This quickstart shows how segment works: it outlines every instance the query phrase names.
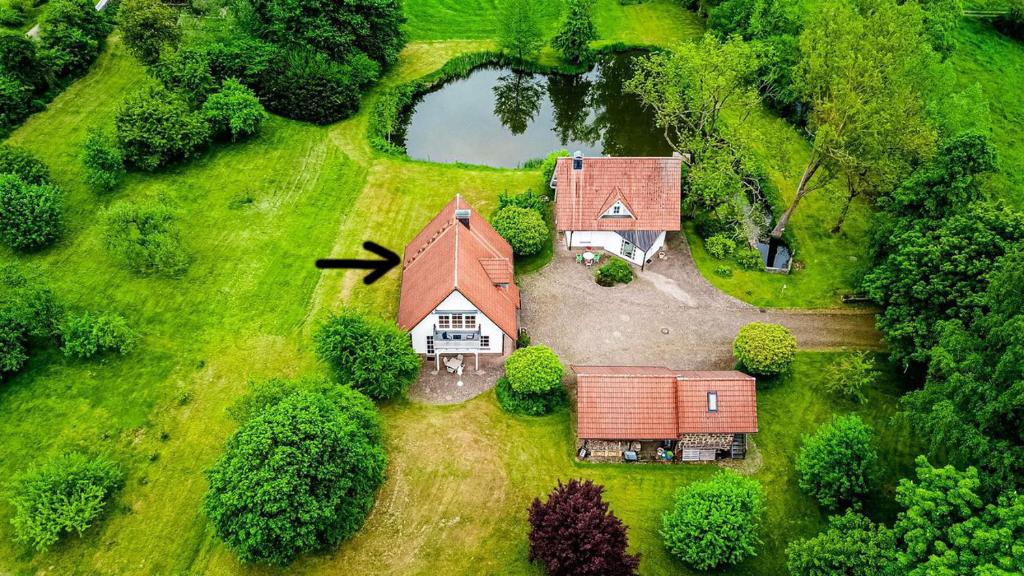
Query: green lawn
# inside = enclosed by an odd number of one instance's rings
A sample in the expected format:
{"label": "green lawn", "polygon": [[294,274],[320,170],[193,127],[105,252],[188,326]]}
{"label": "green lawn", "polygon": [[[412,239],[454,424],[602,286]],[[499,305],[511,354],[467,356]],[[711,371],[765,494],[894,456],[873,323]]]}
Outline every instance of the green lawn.
{"label": "green lawn", "polygon": [[[374,155],[365,142],[368,104],[356,118],[324,128],[274,117],[256,140],[215,148],[194,161],[159,174],[134,174],[112,195],[95,195],[84,186],[78,155],[88,127],[109,122],[119,98],[148,79],[115,37],[91,72],[18,130],[10,140],[33,150],[49,163],[56,181],[69,192],[69,233],[56,247],[27,256],[0,250],[0,262],[16,261],[45,278],[70,308],[120,311],[143,333],[139,349],[128,356],[89,362],[69,361],[44,347],[21,373],[0,385],[0,477],[11,478],[32,462],[69,447],[108,451],[129,469],[127,484],[100,525],[44,554],[30,554],[12,543],[9,523],[0,520],[0,574],[205,574],[284,573],[243,566],[213,535],[199,508],[206,486],[203,472],[216,459],[234,426],[224,411],[244,392],[249,378],[308,374],[322,369],[311,355],[310,335],[318,320],[331,311],[357,307],[392,319],[397,307],[398,274],[364,287],[359,273],[319,273],[311,264],[316,257],[360,255],[362,242],[369,239],[398,250],[458,191],[484,214],[494,209],[499,192],[518,192],[537,184],[538,171],[438,165]],[[644,554],[644,574],[687,573],[668,559],[657,542],[658,516],[677,486],[712,472],[710,467],[584,466],[573,464],[571,418],[566,414],[540,419],[515,419],[502,414],[489,394],[463,405],[448,408],[399,403],[383,407],[392,467],[367,529],[334,554],[302,560],[291,572],[426,574],[537,573],[525,563],[525,505],[560,479],[583,475],[605,484],[613,507],[630,526],[633,546]],[[818,530],[823,516],[796,490],[791,464],[800,436],[833,413],[859,409],[881,429],[886,460],[902,471],[910,461],[905,430],[888,423],[899,391],[891,372],[863,407],[833,401],[814,391],[827,354],[802,353],[793,378],[760,395],[762,467],[756,475],[765,482],[770,502],[763,555],[731,572],[737,574],[781,574],[785,541]],[[141,278],[119,269],[100,246],[98,212],[115,201],[159,199],[175,207],[195,264],[181,280]],[[451,2],[445,19],[424,19],[436,2],[409,2],[409,31],[414,40],[439,40],[446,26],[450,40],[413,43],[384,82],[385,86],[423,76],[457,53],[490,48],[493,26],[478,16],[488,6]],[[676,42],[699,29],[693,16],[667,1],[627,7],[601,0],[598,23],[607,39],[649,44]],[[801,153],[795,134],[778,127],[782,149]],[[791,179],[789,152],[780,156],[780,173]],[[883,500],[868,507],[883,518],[892,512]],[[750,278],[751,287],[776,278],[759,275]],[[11,515],[6,499],[0,501],[0,519]],[[820,281],[819,293],[835,285]]]}

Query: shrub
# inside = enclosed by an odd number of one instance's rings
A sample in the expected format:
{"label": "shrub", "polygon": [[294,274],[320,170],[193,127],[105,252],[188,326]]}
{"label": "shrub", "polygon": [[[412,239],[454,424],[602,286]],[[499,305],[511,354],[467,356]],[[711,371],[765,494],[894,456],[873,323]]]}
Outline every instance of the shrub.
{"label": "shrub", "polygon": [[122,0],[118,9],[118,21],[124,43],[128,51],[144,64],[150,65],[156,63],[163,50],[168,47],[172,48],[176,47],[181,38],[181,32],[178,26],[178,15],[175,10],[159,0]]}
{"label": "shrub", "polygon": [[828,530],[810,538],[793,541],[786,549],[788,570],[794,576],[832,576],[838,574],[850,576],[896,576],[896,540],[892,531],[883,525],[876,525],[870,519],[848,510],[845,515],[830,517]]}
{"label": "shrub", "polygon": [[840,395],[859,402],[865,401],[864,389],[870,387],[874,382],[876,377],[874,358],[866,351],[857,351],[844,354],[829,364],[825,372],[824,387],[828,392]]}
{"label": "shrub", "polygon": [[351,314],[342,314],[331,318],[320,327],[315,336],[316,354],[333,369],[339,382],[350,385],[378,401],[400,396],[417,377],[420,367],[420,358],[412,348],[408,334],[400,330],[394,323]]}
{"label": "shrub", "polygon": [[259,100],[251,90],[234,79],[224,80],[221,90],[209,96],[203,106],[203,112],[215,136],[229,136],[232,141],[253,135],[259,132],[262,124],[267,119],[267,114]]}
{"label": "shrub", "polygon": [[719,266],[715,269],[715,273],[719,276],[726,278],[731,277],[733,273],[731,268],[723,265],[724,266]]}
{"label": "shrub", "polygon": [[96,11],[92,0],[51,0],[41,16],[39,37],[40,57],[53,76],[66,80],[84,74],[99,54],[103,41],[112,28],[105,11]]}
{"label": "shrub", "polygon": [[589,44],[598,37],[592,14],[595,0],[569,0],[567,13],[558,32],[552,40],[552,47],[559,51],[565,59],[573,63],[578,63],[587,58],[590,52]]}
{"label": "shrub", "polygon": [[220,82],[215,77],[211,71],[212,64],[206,47],[194,45],[188,45],[171,54],[166,55],[146,70],[160,81],[167,89],[184,97],[190,105],[198,105],[205,101],[208,96],[217,89]]}
{"label": "shrub", "polygon": [[27,278],[15,266],[0,266],[0,373],[18,371],[28,358],[30,338],[49,337],[53,333],[55,320],[60,314],[60,308],[49,289],[42,285]]}
{"label": "shrub", "polygon": [[543,215],[549,206],[549,202],[545,196],[531,189],[522,193],[513,195],[500,191],[498,199],[498,211],[508,206],[515,206],[526,209],[532,209]]}
{"label": "shrub", "polygon": [[125,173],[124,156],[113,136],[106,132],[94,129],[90,131],[85,141],[82,158],[86,173],[85,180],[93,189],[106,192],[116,187]]}
{"label": "shrub", "polygon": [[127,164],[145,170],[152,171],[178,160],[192,157],[199,148],[207,144],[210,136],[208,124],[200,113],[192,112],[182,99],[163,87],[148,87],[135,92],[126,97],[117,110],[115,120],[117,138]]}
{"label": "shrub", "polygon": [[542,187],[545,191],[548,198],[553,199],[554,193],[550,186],[556,167],[558,158],[571,156],[566,148],[551,153],[545,158],[540,167],[543,179],[541,183]]}
{"label": "shrub", "polygon": [[726,259],[734,253],[736,248],[736,244],[734,240],[722,234],[717,234],[705,240],[705,247],[709,255],[716,259],[721,260]]}
{"label": "shrub", "polygon": [[527,347],[531,345],[531,338],[527,330],[523,328],[520,328],[518,333],[516,347],[519,348],[523,348]]}
{"label": "shrub", "polygon": [[82,314],[69,316],[60,324],[59,331],[63,344],[62,349],[66,356],[86,359],[103,352],[117,352],[125,355],[134,348],[137,336],[122,316],[115,314],[92,314],[87,312]]}
{"label": "shrub", "polygon": [[275,59],[272,70],[263,81],[264,98],[268,109],[290,118],[324,124],[333,122],[349,117],[358,110],[361,89],[376,79],[380,71],[372,61],[363,57],[354,57],[343,64],[332,60],[322,53],[295,49],[282,52]]}
{"label": "shrub", "polygon": [[63,193],[53,185],[37,185],[27,184],[17,176],[10,174],[0,175],[0,242],[16,250],[33,250],[50,244],[62,235],[64,226],[63,219]]}
{"label": "shrub", "polygon": [[995,28],[1005,35],[1019,40],[1024,41],[1024,0],[1010,0],[1009,13],[996,17],[993,23]]}
{"label": "shrub", "polygon": [[298,389],[293,392],[269,396],[229,440],[225,453],[208,473],[210,487],[203,507],[219,535],[243,560],[288,565],[298,554],[327,550],[356,533],[372,508],[376,491],[384,481],[386,466],[379,416],[371,402],[363,395],[347,387],[335,387],[329,392],[319,389]]}
{"label": "shrub", "polygon": [[747,248],[741,249],[736,253],[736,260],[738,264],[742,269],[750,271],[764,269],[764,262],[758,249],[748,247]]}
{"label": "shrub", "polygon": [[14,31],[0,31],[0,69],[15,78],[22,84],[33,89],[36,93],[41,93],[47,87],[46,72],[38,57],[36,45],[26,34]]}
{"label": "shrub", "polygon": [[527,256],[539,253],[546,242],[550,242],[550,232],[540,213],[535,210],[523,208],[516,206],[508,206],[495,212],[491,219],[491,223],[495,229],[511,246],[515,255]]}
{"label": "shrub", "polygon": [[695,482],[682,488],[677,492],[673,509],[663,514],[661,535],[668,552],[698,570],[708,570],[736,563],[755,555],[760,541],[759,534],[764,508],[762,488],[756,480],[744,477],[732,470],[722,470],[709,480]]}
{"label": "shrub", "polygon": [[624,284],[631,282],[633,278],[633,272],[630,266],[624,260],[613,258],[606,264],[600,267],[595,275],[597,283],[602,286],[608,287],[620,282]]}
{"label": "shrub", "polygon": [[757,322],[753,322],[741,328],[734,342],[733,349],[736,359],[743,368],[757,376],[775,376],[788,371],[794,358],[797,346],[796,340],[788,329],[780,325]]}
{"label": "shrub", "polygon": [[50,176],[49,168],[30,151],[22,147],[6,144],[0,144],[0,173],[7,174],[14,174],[27,184],[45,184],[49,182]]}
{"label": "shrub", "polygon": [[26,15],[22,12],[9,5],[0,5],[0,25],[10,28],[16,28],[22,26],[26,20]]}
{"label": "shrub", "polygon": [[281,50],[273,44],[245,36],[231,38],[225,41],[203,45],[204,58],[208,65],[209,72],[216,81],[222,81],[232,77],[262,94],[266,78],[271,72]]}
{"label": "shrub", "polygon": [[80,453],[68,453],[31,468],[13,484],[11,503],[15,510],[12,520],[16,540],[30,545],[41,552],[54,544],[63,536],[73,532],[80,535],[96,521],[103,511],[109,498],[122,483],[123,475],[118,465],[103,457],[91,458]]}
{"label": "shrub", "polygon": [[529,536],[530,546],[529,558],[531,562],[540,562],[551,576],[631,576],[637,574],[640,556],[627,554],[628,542],[625,524],[611,512],[602,497],[603,487],[589,480],[581,481],[573,479],[567,484],[559,483],[544,503],[537,497],[532,503],[528,512],[531,529]]}
{"label": "shrub", "polygon": [[7,131],[24,120],[32,111],[31,99],[32,95],[32,90],[17,78],[6,72],[0,70],[0,130]]}
{"label": "shrub", "polygon": [[873,489],[878,459],[873,430],[856,415],[834,417],[831,422],[824,424],[811,436],[804,436],[803,443],[796,460],[796,468],[799,475],[799,485],[804,492],[813,497],[825,508],[834,510],[853,505],[859,507],[859,500]]}
{"label": "shrub", "polygon": [[108,250],[128,268],[142,274],[155,274],[172,277],[184,274],[190,263],[190,258],[182,245],[173,213],[163,205],[141,205],[122,202],[111,207],[104,215],[103,241]]}
{"label": "shrub", "polygon": [[513,414],[531,416],[541,416],[552,413],[563,406],[566,400],[564,389],[560,387],[544,392],[531,393],[515,391],[506,376],[501,376],[496,383],[496,393],[497,401],[504,411]]}
{"label": "shrub", "polygon": [[561,388],[561,381],[564,373],[564,369],[557,355],[547,346],[537,345],[518,349],[509,356],[505,364],[505,374],[508,379],[513,390],[520,393],[542,393]]}

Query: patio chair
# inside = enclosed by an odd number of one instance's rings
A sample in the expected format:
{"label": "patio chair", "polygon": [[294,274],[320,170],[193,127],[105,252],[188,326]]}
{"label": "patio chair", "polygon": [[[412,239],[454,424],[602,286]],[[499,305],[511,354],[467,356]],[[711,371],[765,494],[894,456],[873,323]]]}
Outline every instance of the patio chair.
{"label": "patio chair", "polygon": [[576,264],[577,263],[582,263],[584,260],[583,255],[582,253],[578,253],[575,257]]}
{"label": "patio chair", "polygon": [[595,251],[593,259],[593,263],[595,264],[599,263],[602,257],[601,253]]}

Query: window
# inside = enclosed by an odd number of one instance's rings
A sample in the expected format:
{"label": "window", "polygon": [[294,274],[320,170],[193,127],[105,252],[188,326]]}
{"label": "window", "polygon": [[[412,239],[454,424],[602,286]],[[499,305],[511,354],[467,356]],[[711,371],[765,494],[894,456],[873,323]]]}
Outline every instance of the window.
{"label": "window", "polygon": [[613,206],[612,211],[612,215],[620,215],[622,210],[622,206],[618,204],[617,204]]}
{"label": "window", "polygon": [[489,348],[489,336],[483,335],[480,338],[480,347],[483,348]]}
{"label": "window", "polygon": [[451,314],[451,327],[454,329],[463,329],[463,314]]}
{"label": "window", "polygon": [[428,355],[435,355],[434,338],[431,334],[426,337],[426,347]]}
{"label": "window", "polygon": [[622,248],[621,253],[625,258],[630,259],[634,258],[635,252],[635,246],[631,243],[629,241],[623,240]]}
{"label": "window", "polygon": [[438,329],[447,329],[451,328],[451,321],[450,323],[451,317],[448,315],[438,315]]}
{"label": "window", "polygon": [[471,330],[476,328],[476,315],[467,315],[463,317],[465,329]]}
{"label": "window", "polygon": [[717,412],[718,407],[717,400],[717,392],[708,392],[708,412]]}

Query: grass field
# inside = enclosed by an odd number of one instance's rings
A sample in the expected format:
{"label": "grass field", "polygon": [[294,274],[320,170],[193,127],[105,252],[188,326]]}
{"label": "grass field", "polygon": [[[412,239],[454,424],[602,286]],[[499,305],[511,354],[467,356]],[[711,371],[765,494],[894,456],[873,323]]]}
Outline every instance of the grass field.
{"label": "grass field", "polygon": [[[206,486],[203,472],[217,458],[234,426],[224,411],[244,392],[249,378],[302,375],[322,370],[310,351],[310,332],[326,313],[352,307],[392,319],[397,305],[397,273],[367,288],[356,273],[319,273],[311,264],[316,257],[360,255],[362,242],[371,239],[398,251],[457,191],[484,214],[495,208],[498,192],[517,192],[536,185],[539,172],[438,165],[374,155],[365,142],[368,104],[355,118],[323,128],[274,117],[258,139],[216,148],[194,161],[156,175],[134,174],[115,193],[99,197],[84,186],[78,154],[88,127],[109,122],[122,95],[148,80],[115,37],[91,72],[15,133],[11,140],[40,154],[68,194],[70,232],[56,247],[24,257],[0,250],[0,262],[16,261],[51,284],[62,300],[72,308],[122,312],[144,335],[138,350],[127,356],[92,362],[67,361],[54,350],[43,348],[23,371],[0,387],[0,477],[11,478],[32,462],[71,447],[108,451],[129,470],[128,481],[106,518],[82,538],[70,538],[45,555],[29,553],[12,543],[9,523],[0,521],[0,574],[169,574],[309,573],[461,574],[538,573],[526,563],[525,506],[560,480],[579,475],[606,484],[612,507],[630,525],[632,546],[644,555],[644,574],[688,573],[668,558],[659,546],[658,518],[676,487],[713,471],[708,467],[636,467],[572,464],[572,419],[567,413],[537,420],[511,418],[499,412],[491,393],[458,407],[437,407],[400,402],[383,407],[391,463],[389,478],[365,530],[334,554],[304,559],[287,572],[243,567],[213,535],[199,508]],[[757,472],[770,498],[763,553],[730,574],[781,574],[785,541],[818,530],[823,515],[797,490],[791,464],[801,436],[836,412],[859,410],[882,431],[884,460],[890,464],[887,485],[911,463],[906,431],[890,421],[900,388],[891,370],[862,407],[828,399],[814,389],[829,354],[802,353],[792,378],[760,395],[762,468]],[[115,201],[161,199],[176,209],[194,265],[182,279],[141,278],[117,268],[100,245],[98,212]],[[489,3],[408,1],[410,45],[383,84],[403,83],[436,69],[455,54],[493,47]],[[601,0],[597,21],[607,40],[667,45],[700,31],[697,19],[668,0],[627,7]],[[726,288],[751,300],[763,299],[776,305],[825,305],[843,281],[829,265],[811,266],[788,281],[810,278],[799,295],[773,296],[775,278],[762,274]],[[839,242],[832,248],[812,235],[832,224],[825,195],[819,211],[809,198],[791,227],[807,226],[806,251],[833,260],[857,253]],[[754,119],[774,129],[779,179],[791,178],[801,150],[797,135],[769,117]],[[868,509],[882,519],[893,513],[883,497]],[[12,514],[6,499],[0,499],[0,519]],[[851,216],[850,235],[864,227]],[[439,7],[449,10],[442,18],[429,18]]]}

